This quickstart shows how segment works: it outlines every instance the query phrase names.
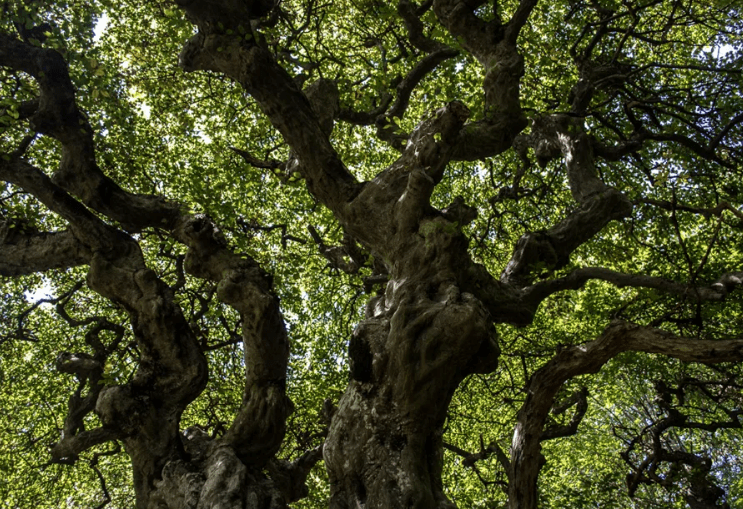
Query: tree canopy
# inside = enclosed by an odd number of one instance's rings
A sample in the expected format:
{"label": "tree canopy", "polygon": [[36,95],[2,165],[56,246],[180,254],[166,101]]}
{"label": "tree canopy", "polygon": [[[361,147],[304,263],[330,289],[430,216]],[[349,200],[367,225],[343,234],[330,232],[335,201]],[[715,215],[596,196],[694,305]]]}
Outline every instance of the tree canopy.
{"label": "tree canopy", "polygon": [[739,507],[743,502],[743,306],[743,4],[738,0],[504,0],[185,0],[144,2],[11,0],[2,2],[0,21],[0,317],[0,498],[2,507],[359,509]]}

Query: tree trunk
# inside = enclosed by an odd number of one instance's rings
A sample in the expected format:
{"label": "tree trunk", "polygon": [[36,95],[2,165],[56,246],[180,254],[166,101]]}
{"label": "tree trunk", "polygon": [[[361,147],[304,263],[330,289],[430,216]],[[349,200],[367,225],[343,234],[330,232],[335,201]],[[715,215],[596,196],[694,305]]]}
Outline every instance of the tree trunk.
{"label": "tree trunk", "polygon": [[457,507],[444,495],[441,481],[443,427],[448,406],[455,389],[466,375],[476,372],[489,372],[496,367],[499,351],[489,315],[480,302],[468,293],[461,293],[452,280],[442,276],[447,272],[432,273],[419,264],[420,272],[410,277],[389,281],[386,295],[370,302],[367,312],[369,318],[359,325],[350,341],[351,380],[332,422],[323,453],[331,484],[331,509],[362,508],[452,508]]}
{"label": "tree trunk", "polygon": [[223,440],[212,440],[204,432],[197,428],[190,428],[184,435],[184,451],[188,459],[178,459],[168,462],[162,470],[162,479],[155,481],[155,489],[150,493],[148,509],[176,508],[181,509],[283,509],[291,499],[290,495],[282,490],[283,486],[277,483],[262,473],[260,468],[252,468],[246,465],[240,460],[232,447]]}

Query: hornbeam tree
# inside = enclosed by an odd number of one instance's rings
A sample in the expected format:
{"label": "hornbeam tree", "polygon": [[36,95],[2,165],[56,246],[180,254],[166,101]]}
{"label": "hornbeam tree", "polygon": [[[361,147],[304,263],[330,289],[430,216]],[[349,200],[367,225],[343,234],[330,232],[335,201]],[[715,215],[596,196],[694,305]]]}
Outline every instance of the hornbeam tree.
{"label": "hornbeam tree", "polygon": [[743,187],[743,21],[740,1],[647,0],[485,1],[154,0],[143,2],[10,0],[3,2],[0,26],[0,274],[2,278],[0,496],[9,507],[127,507],[142,509],[416,508],[661,507],[723,508],[743,503],[741,448],[743,332]]}

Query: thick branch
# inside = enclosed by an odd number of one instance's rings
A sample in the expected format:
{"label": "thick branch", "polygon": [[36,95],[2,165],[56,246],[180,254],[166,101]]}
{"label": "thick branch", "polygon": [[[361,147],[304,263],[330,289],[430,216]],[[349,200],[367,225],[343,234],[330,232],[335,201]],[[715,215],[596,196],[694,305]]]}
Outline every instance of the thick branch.
{"label": "thick branch", "polygon": [[73,436],[65,437],[51,448],[52,462],[73,464],[78,458],[79,454],[95,446],[110,441],[122,438],[122,434],[118,430],[103,428],[98,428],[88,431],[84,431]]}
{"label": "thick branch", "polygon": [[497,19],[489,23],[478,17],[474,12],[474,7],[470,7],[467,2],[456,0],[436,0],[433,4],[433,9],[441,23],[448,29],[451,34],[462,41],[464,48],[478,59],[486,68],[491,64],[490,60],[495,46],[503,38],[502,29]]}
{"label": "thick branch", "polygon": [[359,194],[347,208],[346,216],[341,218],[348,233],[378,254],[388,256],[387,250],[399,248],[400,244],[396,239],[401,236],[403,242],[410,240],[409,234],[416,232],[421,218],[434,212],[428,201],[436,184],[442,179],[446,166],[450,159],[452,149],[469,111],[462,103],[452,102],[436,111],[430,118],[420,123],[410,136],[407,145],[400,158],[373,180],[367,183]]}
{"label": "thick branch", "polygon": [[618,287],[638,287],[655,289],[662,292],[699,301],[717,301],[722,300],[732,291],[743,283],[743,272],[729,273],[724,275],[716,282],[708,286],[692,286],[676,282],[663,278],[638,274],[627,274],[600,267],[588,267],[575,270],[568,275],[564,277],[537,283],[525,289],[523,295],[524,300],[534,306],[550,295],[560,291],[580,289],[587,281],[594,279],[606,281]]}
{"label": "thick branch", "polygon": [[[169,288],[145,267],[141,251],[133,239],[101,221],[86,208],[53,183],[44,173],[24,161],[16,160],[8,162],[0,159],[0,179],[10,182],[31,193],[52,211],[57,213],[70,223],[70,229],[76,238],[95,254],[90,260],[89,285],[102,295],[122,304],[133,316],[135,332],[139,332],[146,345],[144,358],[155,351],[160,364],[167,364],[167,359],[173,360],[174,365],[169,367],[180,374],[197,369],[200,363],[193,359],[173,359],[173,345],[182,344],[184,354],[192,348],[186,346],[192,334],[182,336],[177,325],[167,320],[174,318],[188,329],[180,311],[172,301]],[[166,298],[163,302],[156,299],[164,294]],[[182,381],[175,381],[179,386]],[[174,401],[178,399],[173,393]]]}
{"label": "thick branch", "polygon": [[217,2],[210,0],[177,0],[176,4],[186,12],[189,19],[201,29],[206,31],[244,28],[248,28],[250,19],[257,19],[267,15],[278,2],[274,0],[221,0]]}
{"label": "thick branch", "polygon": [[[311,193],[337,214],[342,215],[345,204],[357,194],[359,185],[340,160],[330,142],[308,100],[285,70],[278,65],[268,50],[245,41],[242,37],[199,33],[187,42],[180,55],[180,65],[187,71],[210,70],[222,73],[240,83],[256,100],[273,125],[278,129],[299,160],[302,174]],[[213,5],[213,9],[219,9],[220,5]]]}
{"label": "thick branch", "polygon": [[637,201],[642,203],[658,207],[665,210],[672,211],[677,211],[675,210],[690,212],[695,214],[699,214],[706,218],[714,217],[721,217],[724,211],[729,211],[743,221],[743,212],[737,209],[728,202],[721,202],[714,207],[705,208],[701,207],[693,207],[686,205],[680,204],[665,200],[657,200],[644,198]]}
{"label": "thick branch", "polygon": [[581,207],[549,230],[525,234],[519,241],[512,257],[501,276],[502,281],[522,287],[531,283],[539,270],[548,271],[561,268],[566,265],[572,252],[603,229],[610,221],[626,217],[632,212],[632,204],[626,196],[615,189],[607,187],[596,175],[592,145],[579,120],[562,115],[535,119],[532,126],[532,133],[527,137],[538,159],[544,162],[561,154],[565,161],[571,193]]}
{"label": "thick branch", "polygon": [[439,65],[446,60],[457,56],[459,52],[453,49],[445,47],[428,55],[418,62],[397,87],[397,97],[393,105],[387,113],[387,116],[402,118],[404,115],[409,103],[410,97],[415,87]]}
{"label": "thick branch", "polygon": [[[195,338],[173,297],[171,289],[146,267],[139,247],[132,238],[107,225],[56,185],[42,172],[24,161],[16,159],[8,162],[2,159],[0,163],[0,179],[10,182],[31,193],[48,208],[68,221],[73,235],[93,253],[88,274],[88,285],[101,295],[121,304],[129,313],[135,337],[141,352],[140,363],[133,381],[123,386],[107,386],[100,391],[95,403],[95,409],[106,430],[116,430],[116,436],[126,435],[130,445],[137,445],[130,452],[135,468],[135,490],[141,496],[138,503],[145,504],[150,484],[167,458],[178,452],[178,419],[183,410],[203,388],[206,382],[206,362]],[[83,438],[75,439],[73,435],[71,444],[82,443]],[[136,433],[143,428],[150,429],[148,433]]]}
{"label": "thick branch", "polygon": [[527,126],[528,122],[522,114],[516,115],[500,115],[496,118],[476,121],[468,123],[461,131],[457,141],[453,148],[451,159],[458,161],[477,161],[498,155],[510,149],[516,136]]}
{"label": "thick branch", "polygon": [[515,45],[521,30],[526,24],[530,15],[538,2],[537,0],[521,0],[511,19],[507,22],[505,29],[505,39],[512,44]]}
{"label": "thick branch", "polygon": [[306,484],[307,478],[311,470],[318,462],[322,460],[323,452],[323,445],[322,444],[306,452],[294,461],[291,462],[277,459],[272,460],[267,466],[267,470],[272,480],[287,497],[290,502],[299,500],[308,496],[309,490]]}
{"label": "thick branch", "polygon": [[599,232],[609,221],[625,217],[632,208],[624,194],[610,188],[606,192],[596,196],[550,229],[526,234],[521,237],[508,264],[501,277],[502,281],[519,287],[531,283],[536,275],[561,268],[568,264],[572,252]]}
{"label": "thick branch", "polygon": [[77,240],[71,231],[48,232],[25,231],[8,223],[1,223],[0,228],[0,276],[15,276],[47,271],[53,269],[76,267],[88,263],[92,254],[86,246]]}
{"label": "thick branch", "polygon": [[58,186],[41,171],[23,160],[17,159],[6,160],[0,158],[0,179],[13,184],[32,194],[49,209],[58,214],[70,223],[70,230],[74,237],[89,249],[111,252],[121,248],[122,243],[132,245],[133,241],[126,236],[104,223]]}
{"label": "thick branch", "polygon": [[138,231],[147,226],[172,227],[179,212],[179,206],[156,196],[138,195],[126,192],[102,173],[96,162],[92,130],[86,118],[76,105],[74,90],[66,65],[61,55],[54,50],[40,48],[0,34],[0,66],[8,67],[26,72],[35,78],[40,88],[38,108],[31,118],[32,130],[54,137],[62,143],[62,157],[60,165],[54,176],[55,183],[79,198],[88,206],[117,221],[130,231]]}
{"label": "thick branch", "polygon": [[452,158],[456,160],[475,160],[496,155],[508,149],[518,133],[526,127],[527,121],[521,108],[519,89],[521,78],[524,72],[523,59],[516,48],[515,39],[533,7],[531,0],[523,2],[506,30],[498,17],[486,23],[473,12],[479,3],[454,0],[436,0],[432,6],[441,23],[461,42],[466,50],[476,57],[485,70],[483,86],[485,94],[485,114],[483,119],[469,124],[460,132],[460,138],[453,151]]}
{"label": "thick branch", "polygon": [[533,509],[537,508],[537,478],[544,461],[540,451],[540,444],[544,431],[544,425],[557,393],[564,382],[576,376],[597,372],[609,360],[624,351],[633,351],[660,354],[676,358],[682,361],[709,363],[734,362],[743,360],[743,340],[699,340],[677,337],[665,331],[614,320],[598,339],[589,343],[568,348],[560,352],[532,376],[527,387],[527,399],[518,413],[511,450],[511,467],[509,489],[509,509]]}
{"label": "thick branch", "polygon": [[[278,448],[284,436],[284,420],[293,408],[284,391],[289,346],[277,298],[270,293],[271,280],[252,259],[232,253],[217,227],[208,218],[183,215],[179,206],[154,197],[127,194],[101,173],[95,162],[92,131],[74,101],[74,93],[64,61],[58,53],[29,46],[6,37],[0,38],[0,64],[24,70],[36,78],[42,91],[39,106],[33,120],[36,129],[59,139],[63,147],[62,162],[53,182],[41,171],[17,157],[0,159],[0,178],[21,187],[70,223],[70,240],[58,233],[58,243],[77,241],[89,265],[88,284],[96,292],[122,305],[129,314],[141,358],[134,379],[125,385],[97,386],[102,363],[81,355],[60,357],[59,369],[86,378],[97,387],[83,400],[78,392],[70,399],[70,414],[65,423],[65,435],[53,454],[68,460],[89,446],[114,437],[123,439],[133,463],[138,507],[149,507],[148,497],[166,462],[178,456],[181,447],[178,429],[181,411],[202,391],[206,381],[206,362],[193,333],[174,298],[173,290],[147,268],[136,241],[102,221],[65,191],[80,196],[85,204],[132,229],[147,227],[164,228],[189,248],[185,266],[193,274],[218,282],[218,296],[241,312],[247,379],[243,405],[224,441],[233,448],[243,463],[263,467]],[[82,432],[82,417],[94,408],[103,423],[105,432]],[[321,117],[318,123],[326,144],[333,121]],[[1,250],[18,243],[18,238],[5,237]],[[297,97],[309,104],[300,92]]]}
{"label": "thick branch", "polygon": [[413,45],[420,50],[429,53],[440,51],[449,48],[445,45],[427,37],[423,34],[423,24],[413,3],[409,0],[399,0],[397,8],[398,12],[403,20],[405,26],[408,33],[408,38]]}
{"label": "thick branch", "polygon": [[246,372],[246,380],[242,405],[230,429],[224,439],[233,446],[238,456],[244,463],[263,466],[279,448],[285,432],[285,419],[293,411],[293,405],[286,395],[286,373],[289,351],[289,345],[278,300],[271,292],[272,280],[250,257],[231,252],[217,228],[207,217],[199,216],[185,223],[177,236],[185,239],[190,247],[184,265],[186,270],[193,275],[218,283],[217,292],[219,299],[236,309],[240,314],[242,322],[242,335]]}

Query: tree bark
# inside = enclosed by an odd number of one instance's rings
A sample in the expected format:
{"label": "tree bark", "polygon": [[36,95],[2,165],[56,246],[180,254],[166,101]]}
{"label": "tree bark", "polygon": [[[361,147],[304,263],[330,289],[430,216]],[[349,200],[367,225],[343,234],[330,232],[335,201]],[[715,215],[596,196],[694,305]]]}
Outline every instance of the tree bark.
{"label": "tree bark", "polygon": [[448,274],[421,263],[419,273],[389,281],[385,295],[369,305],[369,318],[359,325],[350,341],[351,380],[334,417],[325,446],[324,455],[331,482],[331,508],[456,508],[443,493],[441,478],[443,452],[441,443],[446,412],[452,395],[463,378],[471,373],[492,371],[496,366],[499,353],[490,317],[482,304],[470,294],[461,292]]}

